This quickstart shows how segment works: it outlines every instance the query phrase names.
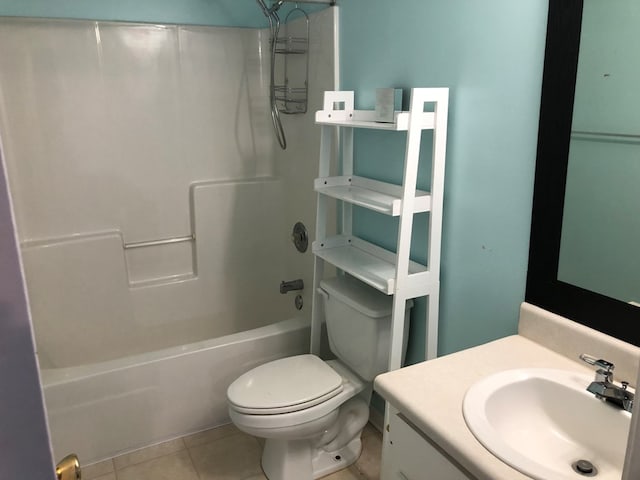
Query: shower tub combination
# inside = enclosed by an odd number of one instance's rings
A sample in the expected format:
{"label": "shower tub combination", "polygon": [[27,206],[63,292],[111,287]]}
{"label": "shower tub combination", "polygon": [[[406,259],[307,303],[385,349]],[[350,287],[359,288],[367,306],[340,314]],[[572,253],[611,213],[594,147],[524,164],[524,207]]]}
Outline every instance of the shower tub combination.
{"label": "shower tub combination", "polygon": [[260,364],[271,360],[308,351],[309,322],[302,318],[294,318],[263,327],[218,338],[90,365],[42,370],[42,379],[54,449],[55,459],[69,452],[76,452],[83,463],[88,464],[131,450],[222,424],[227,423],[226,388],[239,375]]}
{"label": "shower tub combination", "polygon": [[[266,361],[309,351],[309,313],[294,309],[294,292],[282,296],[278,290],[285,271],[287,250],[295,252],[280,216],[273,216],[282,206],[283,188],[281,179],[265,178],[260,180],[198,183],[190,186],[194,241],[179,248],[187,248],[192,270],[177,276],[130,282],[136,263],[128,259],[126,245],[120,232],[84,235],[77,238],[23,243],[23,256],[36,333],[45,399],[56,459],[74,451],[85,464],[179,436],[227,423],[226,387],[241,374]],[[217,225],[227,225],[230,214],[238,221],[221,232]],[[154,245],[149,249],[176,248],[176,244]]]}
{"label": "shower tub combination", "polygon": [[[187,257],[192,258],[193,268],[180,276],[130,282],[135,262],[127,261],[126,245],[120,232],[84,235],[77,238],[23,243],[23,256],[36,333],[45,399],[56,459],[74,451],[86,465],[121,453],[228,422],[226,388],[239,375],[265,361],[306,352],[309,347],[308,310],[296,311],[292,294],[280,295],[279,282],[285,275],[286,251],[295,249],[287,240],[283,222],[271,216],[282,206],[282,180],[267,178],[261,180],[199,183],[190,188],[195,241],[180,247],[193,249]],[[235,228],[228,227],[223,236],[217,227],[231,211],[239,223]],[[253,228],[262,233],[258,238],[250,233]],[[155,244],[152,249],[168,247]]]}
{"label": "shower tub combination", "polygon": [[[155,443],[227,423],[226,388],[236,377],[263,362],[309,351],[310,292],[279,293],[280,281],[300,278],[311,285],[313,260],[310,252],[299,254],[290,241],[290,230],[297,221],[314,224],[313,185],[319,146],[312,115],[283,120],[291,134],[287,152],[275,147],[269,109],[268,59],[262,57],[268,32],[258,29],[0,18],[0,126],[20,241],[55,459],[75,451],[85,465]],[[311,15],[313,42],[311,48],[309,101],[319,105],[323,90],[334,90],[336,10],[328,9]],[[306,306],[299,312],[293,302],[298,293]]]}

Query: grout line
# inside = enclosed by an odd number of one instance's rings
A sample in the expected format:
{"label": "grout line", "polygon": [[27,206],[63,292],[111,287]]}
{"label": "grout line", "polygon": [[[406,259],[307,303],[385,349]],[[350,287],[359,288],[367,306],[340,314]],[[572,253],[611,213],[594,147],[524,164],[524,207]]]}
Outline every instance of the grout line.
{"label": "grout line", "polygon": [[202,478],[200,472],[195,463],[192,456],[191,450],[190,448],[186,448],[187,454],[191,463],[193,470],[196,474],[199,480],[203,479]]}
{"label": "grout line", "polygon": [[[235,428],[234,429],[230,429],[227,433],[213,439],[194,445],[189,446],[185,440],[185,445],[187,449],[198,447],[202,445],[206,445],[217,441],[226,438],[242,433],[239,429]],[[220,426],[212,428],[209,428],[190,434],[183,436],[183,440],[188,437],[192,437],[202,433],[207,432],[211,430],[216,430],[221,429],[233,424],[225,424]]]}
{"label": "grout line", "polygon": [[[173,439],[158,443],[145,447],[140,448],[117,456],[112,458],[114,468],[114,472],[121,470],[153,460],[180,452],[187,449],[183,437],[179,437]],[[166,452],[149,457],[142,460],[126,464],[124,467],[119,467],[115,459],[119,457],[129,456],[133,454],[158,447],[159,449],[162,445],[175,442],[182,447],[170,452]]]}
{"label": "grout line", "polygon": [[[82,472],[84,477],[88,480],[95,480],[112,473],[116,474],[115,473],[115,465],[112,458],[102,460],[86,465],[81,465]],[[91,469],[93,467],[97,464],[102,463],[106,463],[109,462],[111,467],[108,471],[101,473],[98,475],[93,474],[91,477],[88,477],[86,473],[84,473],[87,469]]]}

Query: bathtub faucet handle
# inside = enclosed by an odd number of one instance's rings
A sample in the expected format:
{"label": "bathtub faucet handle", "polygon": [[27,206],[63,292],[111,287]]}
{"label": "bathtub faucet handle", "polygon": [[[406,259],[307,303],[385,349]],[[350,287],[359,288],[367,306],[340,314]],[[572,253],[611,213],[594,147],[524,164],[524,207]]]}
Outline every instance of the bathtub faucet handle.
{"label": "bathtub faucet handle", "polygon": [[290,281],[282,281],[280,285],[280,293],[285,294],[290,291],[304,290],[304,283],[302,279],[297,279]]}

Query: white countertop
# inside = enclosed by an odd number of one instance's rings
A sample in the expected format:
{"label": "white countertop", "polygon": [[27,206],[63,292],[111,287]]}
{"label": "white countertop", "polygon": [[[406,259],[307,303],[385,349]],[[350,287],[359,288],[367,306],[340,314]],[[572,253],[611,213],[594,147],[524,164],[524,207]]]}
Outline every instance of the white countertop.
{"label": "white countertop", "polygon": [[552,368],[590,373],[591,369],[520,335],[514,335],[479,346],[381,375],[376,378],[374,388],[457,462],[480,480],[520,479],[525,480],[530,478],[502,462],[478,442],[466,425],[462,412],[463,399],[468,388],[480,379],[497,372],[517,368]]}
{"label": "white countertop", "polygon": [[594,373],[592,369],[578,360],[579,353],[586,353],[615,363],[615,380],[626,380],[635,388],[640,358],[640,348],[624,342],[532,305],[524,303],[520,307],[519,334],[381,375],[376,378],[374,388],[448,454],[479,480],[526,480],[530,478],[502,462],[479,443],[465,424],[462,409],[463,400],[467,390],[477,381],[491,374],[515,368],[550,368]]}

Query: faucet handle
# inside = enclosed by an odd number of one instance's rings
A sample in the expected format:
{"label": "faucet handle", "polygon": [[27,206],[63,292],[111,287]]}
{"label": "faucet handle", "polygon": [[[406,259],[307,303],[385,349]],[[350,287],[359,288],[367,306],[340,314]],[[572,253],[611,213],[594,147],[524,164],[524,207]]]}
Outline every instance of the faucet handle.
{"label": "faucet handle", "polygon": [[604,382],[613,383],[613,371],[616,365],[606,360],[602,359],[598,359],[592,356],[586,354],[582,354],[578,357],[585,362],[596,367],[597,367],[595,379],[595,382]]}
{"label": "faucet handle", "polygon": [[602,359],[598,359],[594,357],[584,353],[579,356],[580,359],[588,364],[598,367],[600,369],[604,370],[608,373],[612,372],[616,366],[614,364],[606,360]]}

